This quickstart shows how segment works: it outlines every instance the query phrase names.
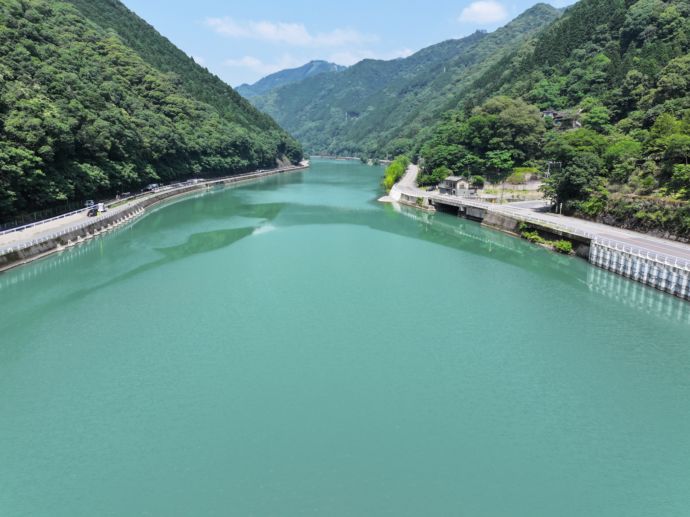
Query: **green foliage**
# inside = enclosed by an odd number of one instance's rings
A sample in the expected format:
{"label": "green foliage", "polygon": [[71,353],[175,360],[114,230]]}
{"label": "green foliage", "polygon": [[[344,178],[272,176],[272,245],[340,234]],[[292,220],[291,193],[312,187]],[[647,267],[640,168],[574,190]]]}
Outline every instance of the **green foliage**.
{"label": "green foliage", "polygon": [[399,156],[389,165],[385,171],[383,186],[389,192],[395,184],[402,178],[411,162],[409,158],[405,156]]}
{"label": "green foliage", "polygon": [[[365,60],[337,73],[326,73],[275,89],[251,99],[254,104],[271,115],[301,141],[309,151],[345,155],[360,155],[385,157],[400,154],[417,155],[430,128],[445,112],[456,107],[473,82],[485,71],[560,16],[560,11],[543,3],[533,7],[506,26],[491,33],[477,32],[465,38],[446,41],[422,50],[407,58],[388,61]],[[430,171],[442,164],[428,167]]]}
{"label": "green foliage", "polygon": [[560,240],[552,243],[554,250],[559,253],[567,255],[571,255],[573,252],[573,246],[571,242],[566,240]]}
{"label": "green foliage", "polygon": [[458,174],[479,172],[496,179],[503,179],[513,168],[517,162],[522,165],[540,152],[545,129],[541,116],[537,108],[519,99],[512,99],[504,96],[490,99],[467,115],[460,113],[454,113],[435,129],[434,134],[421,151],[427,171],[443,165]]}
{"label": "green foliage", "polygon": [[507,183],[515,185],[521,185],[526,183],[526,174],[521,172],[513,172],[506,180]]}
{"label": "green foliage", "polygon": [[483,189],[485,185],[486,181],[486,180],[483,176],[477,175],[475,175],[471,177],[471,181],[470,182],[472,187]]}
{"label": "green foliage", "polygon": [[605,209],[595,220],[601,221],[621,227],[641,231],[653,232],[662,235],[671,235],[682,237],[690,235],[690,203],[685,200],[662,199],[657,197],[615,194],[609,197]]}
{"label": "green foliage", "polygon": [[595,154],[588,152],[584,152],[575,156],[566,166],[552,174],[545,183],[545,193],[558,203],[566,203],[586,199],[593,190],[599,186],[601,180],[602,166],[601,159]]}
{"label": "green foliage", "polygon": [[559,253],[569,255],[573,253],[573,246],[571,242],[566,240],[551,241],[544,238],[535,230],[530,230],[528,226],[524,223],[521,223],[517,226],[522,238],[523,238],[534,244],[550,247],[555,251]]}
{"label": "green foliage", "polygon": [[599,186],[586,200],[579,203],[578,208],[590,218],[595,218],[605,211],[610,194],[603,186]]}
{"label": "green foliage", "polygon": [[[112,0],[91,0],[83,5],[84,13],[64,1],[23,0],[0,2],[0,217],[61,203],[133,189],[153,180],[168,181],[194,175],[227,174],[275,166],[277,158],[301,159],[301,147],[267,117],[259,113],[224,84],[197,65],[119,3]],[[116,33],[97,24],[112,12]],[[135,40],[138,53],[126,44]],[[93,15],[95,23],[83,14]]]}
{"label": "green foliage", "polygon": [[449,168],[444,166],[440,166],[435,169],[429,174],[423,174],[419,175],[417,181],[419,186],[434,186],[439,184],[444,181],[447,177],[452,176],[452,172]]}
{"label": "green foliage", "polygon": [[690,165],[684,164],[679,164],[674,166],[674,171],[672,180],[676,189],[677,189],[679,196],[686,199],[690,199]]}
{"label": "green foliage", "polygon": [[533,243],[537,244],[542,245],[548,242],[535,231],[523,231],[521,234],[523,238]]}
{"label": "green foliage", "polygon": [[[483,73],[466,94],[462,108],[438,122],[422,151],[426,162],[448,164],[452,169],[473,159],[476,168],[485,172],[499,151],[508,152],[517,165],[557,162],[543,188],[548,196],[585,217],[601,219],[630,227],[650,228],[652,223],[669,228],[678,236],[689,237],[683,209],[664,200],[688,199],[689,186],[686,167],[690,161],[690,6],[682,0],[581,0],[531,43],[527,44]],[[467,133],[467,121],[477,113],[468,106],[483,106],[505,96],[534,103],[541,109],[554,108],[560,111],[557,119],[544,118],[545,132],[532,130],[529,136],[535,143],[526,155],[519,155],[513,142],[502,138],[512,125],[503,121],[487,132],[495,146],[490,149],[471,147],[482,140],[483,118],[473,123],[473,132]],[[621,218],[610,212],[623,206],[611,192],[660,200],[653,210],[644,207]],[[520,175],[512,175],[511,181],[521,181]]]}

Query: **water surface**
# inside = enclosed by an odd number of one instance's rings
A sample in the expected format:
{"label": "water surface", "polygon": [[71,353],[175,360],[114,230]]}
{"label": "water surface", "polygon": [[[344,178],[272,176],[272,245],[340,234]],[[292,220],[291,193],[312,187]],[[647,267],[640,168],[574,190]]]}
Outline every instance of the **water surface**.
{"label": "water surface", "polygon": [[229,515],[420,516],[685,516],[690,510],[690,305],[590,266],[444,214],[433,215],[376,204],[381,170],[352,163],[322,161],[307,172],[276,177],[242,187],[211,192],[164,206],[128,227],[74,249],[0,276],[0,516],[225,516]]}

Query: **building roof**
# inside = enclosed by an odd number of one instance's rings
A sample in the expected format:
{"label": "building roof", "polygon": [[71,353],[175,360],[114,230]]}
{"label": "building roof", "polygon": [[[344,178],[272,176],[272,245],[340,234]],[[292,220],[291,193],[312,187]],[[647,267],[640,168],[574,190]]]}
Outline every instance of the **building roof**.
{"label": "building roof", "polygon": [[449,176],[451,177],[447,177],[445,181],[457,182],[460,181],[466,181],[465,178],[453,176]]}

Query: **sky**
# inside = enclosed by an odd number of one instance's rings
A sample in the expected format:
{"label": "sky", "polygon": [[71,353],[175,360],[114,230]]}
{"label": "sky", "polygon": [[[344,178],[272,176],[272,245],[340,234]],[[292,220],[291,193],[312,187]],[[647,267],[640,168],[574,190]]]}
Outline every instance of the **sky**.
{"label": "sky", "polygon": [[[365,58],[390,59],[407,56],[430,45],[449,39],[468,35],[479,29],[491,31],[505,24],[536,3],[532,0],[352,0],[332,2],[321,0],[244,0],[240,2],[221,0],[123,0],[126,5],[199,63],[233,86],[255,82],[265,76],[280,70],[300,66],[312,60],[321,59],[349,66]],[[572,4],[576,0],[551,0],[551,5],[561,7]]]}

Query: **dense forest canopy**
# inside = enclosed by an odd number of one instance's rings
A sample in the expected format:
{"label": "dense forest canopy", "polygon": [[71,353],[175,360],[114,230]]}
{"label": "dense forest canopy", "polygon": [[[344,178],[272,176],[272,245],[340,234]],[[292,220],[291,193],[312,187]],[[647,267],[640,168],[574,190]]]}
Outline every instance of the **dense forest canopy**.
{"label": "dense forest canopy", "polygon": [[[115,9],[118,13],[118,23],[105,29],[69,3],[44,0],[1,0],[0,9],[0,217],[88,197],[135,189],[147,182],[200,175],[230,174],[260,167],[273,167],[278,159],[297,161],[302,157],[301,147],[267,116],[259,113],[228,86],[201,68],[115,0],[90,0],[84,3],[99,21]],[[134,50],[127,42],[140,41]]]}
{"label": "dense forest canopy", "polygon": [[431,137],[418,141],[416,149],[425,162],[424,181],[434,182],[441,166],[457,172],[483,173],[499,180],[517,167],[535,167],[547,171],[547,161],[555,165],[545,189],[552,198],[573,213],[610,223],[689,238],[690,230],[690,4],[683,0],[582,0],[535,39],[527,43],[486,71],[463,96],[459,108],[446,114],[436,126]]}

